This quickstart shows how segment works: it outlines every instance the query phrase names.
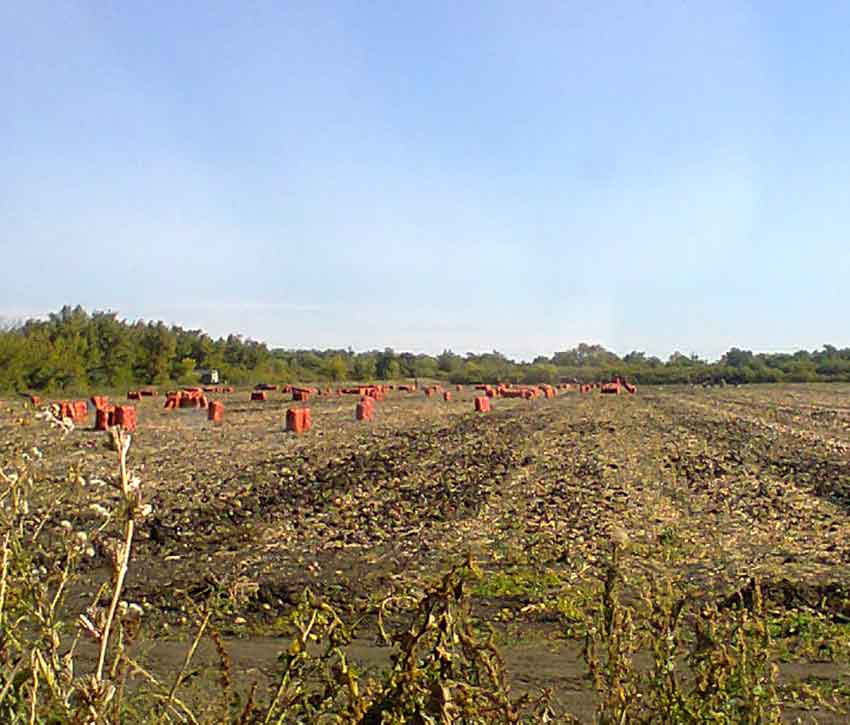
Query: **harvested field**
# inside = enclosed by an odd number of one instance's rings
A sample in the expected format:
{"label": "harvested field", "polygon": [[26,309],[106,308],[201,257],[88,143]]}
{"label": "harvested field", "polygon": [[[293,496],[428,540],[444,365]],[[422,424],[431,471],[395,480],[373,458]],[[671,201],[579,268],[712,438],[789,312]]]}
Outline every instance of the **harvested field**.
{"label": "harvested field", "polygon": [[[636,601],[645,583],[669,581],[693,600],[725,607],[752,600],[754,577],[760,581],[778,663],[783,715],[788,721],[846,722],[850,693],[850,385],[789,385],[716,388],[641,388],[636,395],[562,394],[553,399],[494,399],[490,413],[473,412],[474,390],[453,391],[452,400],[396,391],[377,404],[374,422],[355,421],[355,396],[322,395],[311,399],[313,430],[299,435],[283,432],[291,397],[272,390],[265,402],[249,401],[250,391],[210,396],[225,402],[223,423],[210,423],[204,410],[164,410],[159,397],[138,400],[138,427],[128,459],[154,509],[139,528],[124,598],[143,604],[146,630],[141,649],[154,672],[180,666],[192,622],[191,605],[216,596],[227,603],[216,617],[240,682],[268,686],[288,636],[280,625],[307,586],[349,618],[365,617],[350,652],[365,667],[386,665],[389,649],[376,645],[375,607],[386,593],[415,594],[471,552],[483,575],[471,584],[473,614],[492,623],[515,692],[552,688],[557,703],[582,721],[591,721],[597,700],[581,654],[588,607],[597,599],[614,540],[621,546],[626,598]],[[6,401],[0,421],[1,458],[37,446],[44,455],[45,474],[59,496],[44,531],[57,536],[62,519],[87,530],[97,522],[88,505],[118,506],[118,494],[103,482],[115,472],[115,457],[105,434],[78,428],[63,438],[17,401]],[[110,572],[108,537],[103,536],[75,585],[68,606],[86,606]],[[215,655],[206,642],[200,649],[200,663]]]}

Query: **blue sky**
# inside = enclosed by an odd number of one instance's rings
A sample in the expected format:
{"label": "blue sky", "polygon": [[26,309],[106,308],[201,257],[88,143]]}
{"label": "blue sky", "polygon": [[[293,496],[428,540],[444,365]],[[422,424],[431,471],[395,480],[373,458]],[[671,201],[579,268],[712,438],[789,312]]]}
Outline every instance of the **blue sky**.
{"label": "blue sky", "polygon": [[0,9],[0,317],[40,316],[67,303],[206,329],[215,335],[236,331],[284,347],[382,347],[429,352],[498,350],[525,359],[595,341],[623,354],[635,348],[665,357],[675,350],[714,358],[733,345],[766,351],[848,345],[850,246],[850,6],[843,3],[715,2],[283,2],[7,2]]}

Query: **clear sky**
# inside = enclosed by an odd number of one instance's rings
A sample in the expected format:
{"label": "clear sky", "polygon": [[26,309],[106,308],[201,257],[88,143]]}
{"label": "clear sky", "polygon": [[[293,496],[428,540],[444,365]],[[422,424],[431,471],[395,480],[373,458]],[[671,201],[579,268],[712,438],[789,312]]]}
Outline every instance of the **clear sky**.
{"label": "clear sky", "polygon": [[733,345],[768,351],[850,344],[850,41],[850,4],[835,2],[464,2],[209,2],[51,2],[4,0],[0,13],[0,317],[39,316],[69,303],[206,329],[215,335],[240,332],[278,347],[382,347],[428,352],[496,350],[525,359],[597,341],[622,354],[634,348],[665,357],[675,350],[714,358]]}

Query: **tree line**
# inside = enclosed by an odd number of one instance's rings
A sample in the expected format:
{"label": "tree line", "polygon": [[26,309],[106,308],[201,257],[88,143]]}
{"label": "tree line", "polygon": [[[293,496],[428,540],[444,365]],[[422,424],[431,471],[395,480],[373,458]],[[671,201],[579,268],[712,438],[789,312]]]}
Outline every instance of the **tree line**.
{"label": "tree line", "polygon": [[516,362],[497,352],[461,355],[448,350],[436,356],[395,351],[390,348],[357,353],[350,349],[296,350],[276,348],[235,334],[215,339],[204,332],[153,321],[124,321],[113,311],[88,312],[81,307],[66,306],[44,319],[29,319],[0,329],[0,391],[81,392],[98,389],[119,389],[142,385],[185,385],[198,383],[200,370],[217,368],[223,380],[235,385],[263,382],[301,382],[395,380],[405,378],[432,378],[454,383],[556,383],[567,380],[589,382],[618,376],[639,384],[728,384],[776,382],[850,381],[850,349],[825,345],[820,350],[789,353],[758,353],[733,347],[715,362],[675,352],[665,360],[635,350],[621,357],[600,345],[583,343],[549,357],[541,356],[530,362]]}

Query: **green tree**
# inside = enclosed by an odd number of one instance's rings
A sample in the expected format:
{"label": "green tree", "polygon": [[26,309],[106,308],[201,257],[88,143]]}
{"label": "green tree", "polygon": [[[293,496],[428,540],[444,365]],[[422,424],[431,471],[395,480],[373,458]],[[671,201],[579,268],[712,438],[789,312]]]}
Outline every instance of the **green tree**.
{"label": "green tree", "polygon": [[450,350],[444,350],[437,358],[437,366],[440,371],[449,374],[455,371],[462,369],[463,365],[463,360],[461,356],[454,353]]}
{"label": "green tree", "polygon": [[355,356],[353,364],[353,375],[356,380],[363,381],[369,381],[375,379],[377,371],[377,360],[372,354],[362,354]]}
{"label": "green tree", "polygon": [[396,379],[401,377],[401,369],[399,364],[395,358],[395,352],[390,348],[386,348],[383,353],[378,355],[376,363],[376,374],[379,379],[384,380]]}
{"label": "green tree", "polygon": [[198,376],[195,371],[196,365],[195,360],[191,357],[182,357],[175,365],[174,370],[174,377],[181,385],[195,385],[198,381]]}
{"label": "green tree", "polygon": [[327,376],[334,381],[340,381],[348,379],[348,366],[345,358],[341,355],[333,355],[325,364],[325,371]]}
{"label": "green tree", "polygon": [[100,366],[90,370],[91,380],[102,379],[109,387],[130,386],[134,380],[133,365],[134,360],[131,330],[128,326],[117,319],[117,314],[113,312],[95,312],[92,318],[91,324],[99,353]]}
{"label": "green tree", "polygon": [[539,363],[530,365],[526,370],[524,376],[524,381],[529,384],[553,383],[557,383],[557,369],[554,365],[546,363]]}
{"label": "green tree", "polygon": [[424,355],[418,356],[414,364],[414,377],[420,378],[432,378],[436,377],[438,372],[437,362],[434,358]]}
{"label": "green tree", "polygon": [[390,360],[387,365],[385,369],[385,375],[382,379],[392,380],[396,380],[401,378],[402,374],[401,367],[397,360]]}
{"label": "green tree", "polygon": [[176,351],[176,336],[164,323],[148,323],[144,336],[141,342],[145,355],[143,374],[146,382],[158,384],[164,384],[168,382],[170,376],[172,364]]}

